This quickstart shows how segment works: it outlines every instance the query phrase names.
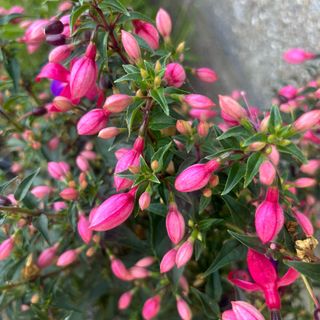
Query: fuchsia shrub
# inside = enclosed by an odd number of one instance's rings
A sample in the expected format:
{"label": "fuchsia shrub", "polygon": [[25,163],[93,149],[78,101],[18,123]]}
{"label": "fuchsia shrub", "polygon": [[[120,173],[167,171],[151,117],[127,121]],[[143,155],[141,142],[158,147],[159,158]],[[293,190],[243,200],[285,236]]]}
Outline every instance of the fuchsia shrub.
{"label": "fuchsia shrub", "polygon": [[[137,3],[89,0],[60,3],[57,13],[30,20],[21,7],[0,10],[1,54],[2,61],[0,106],[1,158],[0,212],[1,216],[0,273],[0,307],[9,319],[221,319],[225,320],[302,319],[319,318],[319,303],[315,287],[319,287],[320,265],[316,254],[319,204],[320,84],[319,78],[300,88],[289,85],[280,88],[270,109],[258,109],[248,105],[245,93],[240,91],[208,97],[191,89],[190,81],[201,81],[213,86],[219,77],[213,69],[199,65],[191,66],[185,58],[185,42],[177,43],[171,32],[176,28],[169,13],[163,7],[149,16],[135,11]],[[287,63],[311,63],[318,55],[302,49],[291,49],[282,56]],[[17,31],[8,35],[9,27]]]}

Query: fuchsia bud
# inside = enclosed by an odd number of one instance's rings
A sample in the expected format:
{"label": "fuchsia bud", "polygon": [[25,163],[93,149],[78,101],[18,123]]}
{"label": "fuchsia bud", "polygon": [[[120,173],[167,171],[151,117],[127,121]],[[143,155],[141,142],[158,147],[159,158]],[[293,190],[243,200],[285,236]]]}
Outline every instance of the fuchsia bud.
{"label": "fuchsia bud", "polygon": [[184,295],[188,295],[189,294],[189,290],[190,290],[188,282],[186,278],[182,275],[179,280],[179,284],[182,290],[182,292]]}
{"label": "fuchsia bud", "polygon": [[150,320],[157,316],[160,310],[160,301],[161,299],[159,295],[156,295],[146,300],[143,307],[142,314],[144,320]]}
{"label": "fuchsia bud", "polygon": [[146,191],[144,192],[143,192],[139,198],[139,206],[142,211],[148,209],[150,205],[151,199],[150,193]]}
{"label": "fuchsia bud", "polygon": [[50,52],[48,58],[49,62],[61,63],[62,62],[69,57],[73,49],[73,45],[65,44],[67,45],[62,45],[55,48]]}
{"label": "fuchsia bud", "polygon": [[304,214],[298,211],[295,211],[295,216],[297,221],[301,227],[303,231],[306,235],[308,237],[312,237],[314,233],[314,229],[312,224],[309,218]]}
{"label": "fuchsia bud", "polygon": [[156,26],[158,30],[162,37],[166,39],[170,37],[172,29],[172,23],[171,18],[167,11],[161,8],[160,8],[157,13],[156,18]]}
{"label": "fuchsia bud", "polygon": [[151,24],[147,22],[140,20],[133,20],[134,29],[134,33],[138,35],[140,37],[154,50],[156,50],[159,46],[159,35],[157,29]]}
{"label": "fuchsia bud", "polygon": [[217,114],[217,112],[210,109],[192,109],[189,111],[189,115],[193,118],[201,120],[199,121],[204,121],[210,118],[212,118],[216,116]]}
{"label": "fuchsia bud", "polygon": [[116,259],[112,257],[111,260],[111,269],[114,275],[118,278],[124,281],[130,281],[134,279],[123,263],[120,259]]}
{"label": "fuchsia bud", "polygon": [[133,148],[127,152],[118,160],[116,165],[115,168],[115,175],[114,180],[117,191],[123,190],[132,186],[133,182],[133,181],[127,178],[123,178],[116,175],[127,170],[131,167],[138,167],[140,163],[140,157],[142,153],[144,146],[144,140],[142,137],[138,137],[135,142]]}
{"label": "fuchsia bud", "polygon": [[232,310],[230,310],[223,312],[222,316],[222,320],[265,320],[265,319],[261,313],[255,307],[248,303],[243,301],[233,301],[231,302],[232,306]]}
{"label": "fuchsia bud", "polygon": [[317,180],[312,178],[299,178],[294,181],[294,186],[297,188],[307,188],[315,186],[317,184]]}
{"label": "fuchsia bud", "polygon": [[90,223],[90,229],[97,231],[106,231],[114,228],[118,226],[128,219],[132,212],[134,208],[134,196],[137,189],[132,189],[127,193],[122,193],[113,195],[102,203],[93,214]]}
{"label": "fuchsia bud", "polygon": [[130,305],[133,297],[133,295],[131,291],[126,291],[128,292],[124,292],[120,297],[118,301],[118,308],[119,310],[123,310],[127,309]]}
{"label": "fuchsia bud", "polygon": [[114,94],[106,98],[103,108],[104,109],[112,113],[119,113],[123,111],[133,102],[134,98],[134,97],[124,94]]}
{"label": "fuchsia bud", "polygon": [[0,245],[0,261],[3,260],[7,259],[10,255],[14,247],[14,239],[13,237],[9,237],[9,238],[3,241]]}
{"label": "fuchsia bud", "polygon": [[298,89],[291,85],[289,85],[280,89],[278,93],[279,95],[284,97],[288,99],[288,100],[292,99],[296,97],[298,93]]}
{"label": "fuchsia bud", "polygon": [[185,95],[183,99],[185,103],[187,103],[190,107],[200,109],[207,109],[212,107],[215,106],[215,103],[209,98],[203,95],[197,94],[187,94],[189,95]]}
{"label": "fuchsia bud", "polygon": [[78,232],[82,240],[87,244],[91,241],[92,235],[92,230],[89,229],[89,222],[87,218],[82,214],[80,214],[78,222],[77,227]]}
{"label": "fuchsia bud", "polygon": [[137,41],[133,35],[127,31],[121,30],[121,41],[126,52],[130,59],[134,60],[135,62],[139,61],[141,57],[141,53],[139,45]]}
{"label": "fuchsia bud", "polygon": [[77,60],[72,66],[70,74],[70,89],[72,98],[76,99],[84,97],[94,85],[96,80],[97,74],[97,66],[95,62],[96,50],[95,44],[91,42],[88,46],[85,55]]}
{"label": "fuchsia bud", "polygon": [[260,165],[259,172],[259,178],[261,183],[268,186],[272,185],[276,175],[276,171],[273,164],[270,161],[266,160]]}
{"label": "fuchsia bud", "polygon": [[79,252],[75,249],[70,249],[61,254],[58,259],[56,265],[60,267],[65,267],[73,263],[77,258]]}
{"label": "fuchsia bud", "polygon": [[65,162],[48,162],[48,172],[52,178],[59,180],[63,180],[66,176],[69,173],[70,169],[69,165]]}
{"label": "fuchsia bud", "polygon": [[288,50],[283,54],[283,58],[287,63],[294,64],[299,64],[304,62],[315,58],[315,54],[312,53],[300,48],[293,48]]}
{"label": "fuchsia bud", "polygon": [[177,297],[176,300],[176,304],[179,315],[182,320],[191,320],[192,318],[192,313],[189,306],[186,302],[186,301],[181,298],[182,297]]}
{"label": "fuchsia bud", "polygon": [[31,192],[36,198],[41,199],[42,199],[50,194],[53,190],[54,189],[48,186],[35,186],[31,191]]}
{"label": "fuchsia bud", "polygon": [[69,188],[71,187],[67,188],[66,188],[59,193],[60,197],[64,199],[65,200],[76,200],[78,198],[79,194],[77,190],[73,188]]}
{"label": "fuchsia bud", "polygon": [[85,172],[89,170],[89,163],[87,159],[82,155],[80,155],[76,157],[76,163],[79,169],[83,172]]}
{"label": "fuchsia bud", "polygon": [[178,248],[176,256],[176,261],[177,268],[181,268],[182,267],[191,259],[193,252],[193,240],[190,238],[186,241]]}
{"label": "fuchsia bud", "polygon": [[95,160],[97,157],[96,153],[94,151],[88,150],[84,150],[82,151],[81,151],[80,155],[81,155],[87,159],[88,160]]}
{"label": "fuchsia bud", "polygon": [[279,203],[279,192],[277,188],[273,187],[269,187],[267,191],[266,197],[264,201],[260,204],[256,210],[255,217],[255,223],[256,231],[263,244],[273,240],[278,234],[282,228],[284,223],[284,216],[283,211]]}
{"label": "fuchsia bud", "polygon": [[74,105],[71,100],[63,96],[57,96],[53,99],[52,103],[53,105],[58,111],[65,112],[73,108],[74,106]]}
{"label": "fuchsia bud", "polygon": [[184,192],[190,192],[195,191],[201,189],[206,186],[210,179],[212,173],[218,169],[221,164],[214,159],[204,164],[196,164],[191,166],[187,168],[179,174],[175,181],[175,187],[177,191]]}
{"label": "fuchsia bud", "polygon": [[200,121],[197,127],[197,132],[199,136],[203,138],[207,137],[209,132],[209,128],[210,128],[208,123],[205,121]]}
{"label": "fuchsia bud", "polygon": [[57,244],[42,251],[38,258],[37,263],[38,267],[43,269],[51,265],[53,262],[56,256],[56,254],[58,247],[59,244],[57,242]]}
{"label": "fuchsia bud", "polygon": [[99,131],[98,136],[100,138],[107,140],[112,138],[118,135],[121,131],[119,128],[115,127],[108,127]]}
{"label": "fuchsia bud", "polygon": [[134,279],[142,279],[146,278],[150,276],[150,271],[143,267],[135,266],[134,266],[129,269],[129,271],[130,273]]}
{"label": "fuchsia bud", "polygon": [[53,209],[56,213],[57,212],[61,211],[67,208],[67,206],[65,202],[61,201],[57,201],[53,203]]}
{"label": "fuchsia bud", "polygon": [[185,233],[185,222],[183,217],[181,213],[179,212],[175,203],[171,203],[169,206],[169,212],[167,213],[166,220],[166,227],[168,235],[170,239],[173,244],[178,244],[182,239]]}
{"label": "fuchsia bud", "polygon": [[236,101],[230,97],[229,96],[225,96],[219,95],[219,101],[220,107],[224,114],[228,116],[233,120],[239,122],[243,119],[244,119],[248,118],[246,110]]}
{"label": "fuchsia bud", "polygon": [[155,261],[154,257],[150,256],[146,256],[148,257],[145,257],[141,259],[136,262],[135,266],[142,267],[148,267],[152,265]]}
{"label": "fuchsia bud", "polygon": [[116,151],[115,152],[115,156],[118,161],[123,155],[129,151],[131,150],[127,148],[121,148]]}
{"label": "fuchsia bud", "polygon": [[102,109],[92,109],[92,110],[83,115],[80,119],[77,124],[77,130],[79,135],[93,135],[97,133],[106,126],[107,120],[108,122],[109,113]]}
{"label": "fuchsia bud", "polygon": [[276,147],[277,146],[271,145],[271,152],[272,153],[268,154],[268,157],[272,163],[276,166],[278,166],[280,160],[280,156],[279,152]]}
{"label": "fuchsia bud", "polygon": [[164,77],[164,78],[169,86],[177,87],[178,88],[182,86],[186,78],[186,74],[184,68],[178,63],[171,63],[166,66]]}
{"label": "fuchsia bud", "polygon": [[163,257],[160,264],[160,273],[165,273],[171,270],[175,265],[175,263],[177,251],[174,247],[173,249],[169,250]]}
{"label": "fuchsia bud", "polygon": [[199,68],[195,70],[195,74],[201,81],[209,83],[212,83],[218,80],[218,77],[215,71],[209,68]]}
{"label": "fuchsia bud", "polygon": [[320,167],[320,161],[317,159],[310,159],[312,160],[308,160],[308,162],[300,167],[300,171],[307,174],[311,175],[315,175],[318,170]]}
{"label": "fuchsia bud", "polygon": [[298,118],[293,124],[293,129],[298,132],[303,132],[308,130],[312,128],[319,123],[320,119],[320,111],[319,109],[317,110],[313,110],[305,113]]}

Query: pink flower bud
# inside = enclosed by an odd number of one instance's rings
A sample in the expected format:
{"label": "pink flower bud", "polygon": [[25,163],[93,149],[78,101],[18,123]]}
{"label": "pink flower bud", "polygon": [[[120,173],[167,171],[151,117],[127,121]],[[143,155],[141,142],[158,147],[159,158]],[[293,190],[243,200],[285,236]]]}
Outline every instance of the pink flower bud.
{"label": "pink flower bud", "polygon": [[80,155],[84,157],[88,160],[95,160],[97,157],[96,153],[94,151],[88,150],[85,150],[81,151]]}
{"label": "pink flower bud", "polygon": [[236,101],[230,97],[226,96],[219,95],[219,102],[221,110],[228,116],[233,120],[239,122],[243,119],[247,119],[247,113],[245,109]]}
{"label": "pink flower bud", "polygon": [[269,123],[270,115],[266,115],[261,121],[260,123],[259,130],[259,131],[264,132],[266,132],[268,128]]}
{"label": "pink flower bud", "polygon": [[45,36],[44,29],[48,22],[48,20],[42,19],[38,19],[31,23],[28,28],[27,28],[23,38],[23,41],[30,45],[36,45],[40,43],[45,40]]}
{"label": "pink flower bud", "polygon": [[160,310],[160,301],[161,299],[159,295],[156,295],[146,300],[143,307],[142,314],[144,320],[150,320],[156,317]]}
{"label": "pink flower bud", "polygon": [[133,295],[131,291],[126,291],[128,292],[124,292],[120,297],[118,301],[118,308],[119,310],[123,310],[127,309],[130,305],[133,297]]}
{"label": "pink flower bud", "polygon": [[212,83],[218,80],[218,77],[215,71],[209,68],[199,68],[195,70],[195,74],[201,81],[209,83]]}
{"label": "pink flower bud", "polygon": [[300,171],[307,174],[311,175],[315,175],[318,170],[320,166],[320,161],[317,159],[311,159],[313,160],[309,160],[308,163],[304,164],[300,167]]}
{"label": "pink flower bud", "polygon": [[143,192],[139,198],[139,206],[142,211],[148,209],[150,205],[151,199],[150,193],[146,191],[144,192]]}
{"label": "pink flower bud", "polygon": [[265,185],[270,186],[273,182],[275,178],[276,174],[276,171],[273,164],[270,161],[266,160],[260,165],[259,172],[259,178],[261,183]]}
{"label": "pink flower bud", "polygon": [[78,167],[81,171],[86,172],[88,171],[90,166],[89,167],[89,163],[88,160],[82,155],[80,155],[76,157],[76,163]]}
{"label": "pink flower bud", "polygon": [[59,4],[58,9],[59,12],[63,12],[71,9],[72,7],[72,3],[69,1],[63,1],[63,2]]}
{"label": "pink flower bud", "polygon": [[31,192],[36,198],[41,199],[42,199],[50,194],[53,190],[54,189],[48,186],[35,186],[31,191]]}
{"label": "pink flower bud", "polygon": [[271,242],[278,234],[282,228],[284,221],[284,216],[283,211],[278,201],[279,197],[279,193],[278,189],[274,187],[268,188],[265,200],[260,204],[256,210],[255,217],[255,222],[256,232],[263,243]]}
{"label": "pink flower bud", "polygon": [[184,68],[178,63],[171,63],[166,66],[164,77],[164,78],[169,86],[177,87],[178,88],[182,86],[186,78],[186,74]]}
{"label": "pink flower bud", "polygon": [[316,144],[320,144],[320,139],[315,133],[310,130],[309,130],[304,134],[303,139],[306,140],[310,141]]}
{"label": "pink flower bud", "polygon": [[191,166],[187,168],[179,174],[175,181],[175,187],[177,191],[184,192],[190,192],[202,189],[208,183],[213,172],[219,168],[219,163],[214,159],[204,164],[196,164]]}
{"label": "pink flower bud", "polygon": [[104,110],[102,109],[92,109],[92,110],[83,115],[80,119],[77,124],[77,130],[79,135],[93,135],[97,133],[106,126],[108,119],[109,114]]}
{"label": "pink flower bud", "polygon": [[289,85],[280,89],[278,93],[279,95],[284,97],[290,100],[296,97],[298,93],[298,89],[291,85]]}
{"label": "pink flower bud", "polygon": [[147,22],[140,20],[133,20],[134,32],[136,34],[140,37],[154,50],[156,50],[159,46],[159,35],[157,29],[151,24]]}
{"label": "pink flower bud", "polygon": [[62,45],[55,48],[50,52],[48,58],[49,62],[61,63],[62,62],[69,57],[73,49],[73,45],[65,44],[67,45]]}
{"label": "pink flower bud", "polygon": [[110,96],[106,98],[106,100],[103,107],[106,110],[112,113],[119,113],[123,111],[132,103],[134,98],[131,96],[124,94],[114,94]]}
{"label": "pink flower bud", "polygon": [[116,151],[115,152],[115,156],[118,161],[125,153],[126,153],[132,149],[125,148],[121,148]]}
{"label": "pink flower bud", "polygon": [[53,105],[58,111],[65,112],[72,109],[74,106],[74,105],[71,100],[63,96],[58,96],[54,98],[52,103]]}
{"label": "pink flower bud", "polygon": [[312,53],[300,48],[293,48],[288,50],[283,54],[283,58],[287,63],[294,64],[299,64],[304,62],[315,58],[315,54]]}
{"label": "pink flower bud", "polygon": [[278,166],[280,160],[280,156],[279,152],[276,147],[277,146],[271,145],[271,152],[272,153],[268,154],[268,157],[272,163],[276,166]]}
{"label": "pink flower bud", "polygon": [[175,265],[175,263],[177,251],[174,247],[173,249],[169,250],[163,257],[160,264],[160,273],[165,273],[171,270]]}
{"label": "pink flower bud", "polygon": [[55,151],[58,147],[60,142],[60,139],[57,137],[53,137],[55,138],[50,139],[48,143],[48,148],[53,151],[54,149]]}
{"label": "pink flower bud", "polygon": [[235,320],[265,320],[265,319],[261,313],[255,307],[248,303],[243,301],[233,301],[231,302],[232,306],[232,310],[235,316]]}
{"label": "pink flower bud", "polygon": [[37,263],[38,267],[42,269],[47,267],[51,265],[53,262],[56,256],[56,254],[58,247],[59,244],[57,242],[57,244],[42,251],[38,258]]}
{"label": "pink flower bud", "polygon": [[222,316],[222,320],[237,320],[237,319],[233,311],[231,310],[227,310],[223,312],[221,316]]}
{"label": "pink flower bud", "polygon": [[160,8],[157,13],[156,18],[156,26],[159,32],[164,39],[165,37],[165,39],[170,37],[172,29],[172,23],[171,18],[167,11],[161,8]]}
{"label": "pink flower bud", "polygon": [[133,278],[129,271],[127,269],[121,260],[119,259],[112,258],[111,261],[111,269],[114,275],[118,278],[124,281],[129,281],[133,280]]}
{"label": "pink flower bud", "polygon": [[205,121],[200,121],[197,127],[197,132],[199,136],[203,138],[207,137],[207,136],[209,132],[209,124]]}
{"label": "pink flower bud", "polygon": [[141,56],[141,53],[139,45],[137,41],[133,35],[127,31],[121,30],[121,41],[126,52],[130,59],[131,59],[136,62],[140,60]]}
{"label": "pink flower bud", "polygon": [[142,279],[146,278],[150,276],[150,271],[143,267],[135,266],[134,266],[129,269],[129,271],[130,273],[134,279]]}
{"label": "pink flower bud", "polygon": [[142,267],[148,267],[152,265],[155,261],[155,258],[151,256],[146,256],[148,257],[145,257],[139,260],[135,265],[135,266]]}
{"label": "pink flower bud", "polygon": [[193,243],[192,239],[189,239],[183,243],[179,248],[177,251],[176,258],[176,262],[177,268],[181,268],[182,267],[191,259],[193,252]]}
{"label": "pink flower bud", "polygon": [[186,301],[181,298],[182,297],[177,297],[176,302],[177,308],[179,315],[182,320],[191,320],[192,318],[192,314],[191,310],[189,306],[186,302]]}
{"label": "pink flower bud", "polygon": [[178,210],[176,204],[173,203],[169,205],[169,210],[166,217],[166,227],[168,235],[170,239],[173,244],[178,244],[182,239],[185,233],[185,223],[184,219],[182,215]]}
{"label": "pink flower bud", "polygon": [[66,188],[59,193],[60,197],[64,199],[65,200],[76,200],[78,198],[79,194],[77,190],[73,188]]}
{"label": "pink flower bud", "polygon": [[95,62],[96,48],[94,44],[90,43],[86,51],[85,55],[76,61],[72,66],[70,74],[70,89],[72,98],[76,99],[84,97],[88,92],[94,85],[96,80],[97,74],[97,66]]}
{"label": "pink flower bud", "polygon": [[301,227],[303,231],[306,235],[308,237],[312,237],[314,233],[314,229],[312,224],[309,218],[304,214],[298,211],[295,211],[295,216],[297,221]]}
{"label": "pink flower bud", "polygon": [[201,120],[199,121],[204,121],[210,118],[212,118],[216,116],[217,114],[217,112],[213,110],[209,109],[191,109],[189,112],[190,117],[197,119]]}
{"label": "pink flower bud", "polygon": [[200,109],[207,109],[212,107],[215,106],[215,103],[209,98],[203,95],[197,94],[187,94],[189,95],[185,95],[183,99],[185,103],[187,103],[190,107]]}
{"label": "pink flower bud", "polygon": [[63,180],[69,172],[70,168],[68,164],[65,162],[49,162],[48,165],[48,172],[52,178],[59,180]]}
{"label": "pink flower bud", "polygon": [[14,247],[14,239],[13,237],[9,237],[0,244],[0,261],[3,260],[7,259],[10,255]]}
{"label": "pink flower bud", "polygon": [[100,138],[107,140],[112,138],[118,135],[121,131],[119,128],[115,127],[108,127],[99,131],[98,136]]}
{"label": "pink flower bud", "polygon": [[293,124],[293,129],[296,131],[301,132],[306,131],[312,128],[319,123],[320,119],[320,111],[319,109],[317,110],[313,110],[305,113],[298,118]]}
{"label": "pink flower bud", "polygon": [[192,122],[190,121],[181,120],[177,120],[176,124],[176,128],[179,133],[185,135],[191,135],[192,133]]}
{"label": "pink flower bud", "polygon": [[182,275],[179,280],[179,284],[181,288],[184,295],[188,295],[189,293],[189,285],[187,279]]}
{"label": "pink flower bud", "polygon": [[132,212],[134,208],[134,196],[136,189],[131,189],[128,193],[124,193],[116,194],[110,197],[101,204],[94,213],[91,220],[90,225],[90,230],[101,231],[106,231],[114,228],[118,226],[128,219]]}
{"label": "pink flower bud", "polygon": [[77,227],[78,232],[82,240],[87,244],[91,241],[92,235],[92,230],[89,229],[89,222],[87,218],[82,214],[80,214],[78,222]]}
{"label": "pink flower bud", "polygon": [[315,186],[317,184],[317,180],[312,178],[299,178],[294,181],[294,186],[298,188],[307,188]]}
{"label": "pink flower bud", "polygon": [[53,209],[56,213],[57,212],[61,211],[67,208],[67,206],[65,202],[61,201],[57,201],[53,203]]}
{"label": "pink flower bud", "polygon": [[71,264],[76,260],[78,255],[78,251],[75,249],[70,249],[61,254],[58,259],[56,265],[60,267],[65,267]]}

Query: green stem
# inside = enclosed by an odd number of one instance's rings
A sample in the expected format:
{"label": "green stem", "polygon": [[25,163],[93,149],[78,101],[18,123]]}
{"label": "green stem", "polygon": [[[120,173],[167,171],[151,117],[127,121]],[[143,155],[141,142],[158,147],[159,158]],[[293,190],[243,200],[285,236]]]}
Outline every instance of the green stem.
{"label": "green stem", "polygon": [[4,211],[8,213],[17,214],[22,214],[30,216],[38,216],[42,213],[40,211],[36,211],[24,208],[10,207],[0,206],[0,211]]}
{"label": "green stem", "polygon": [[10,123],[20,132],[23,132],[24,130],[24,128],[18,123],[14,120],[4,111],[2,107],[0,107],[0,115],[1,115]]}
{"label": "green stem", "polygon": [[301,277],[310,296],[314,303],[314,304],[318,310],[320,307],[320,305],[318,300],[315,295],[311,286],[307,278],[302,274],[301,273]]}

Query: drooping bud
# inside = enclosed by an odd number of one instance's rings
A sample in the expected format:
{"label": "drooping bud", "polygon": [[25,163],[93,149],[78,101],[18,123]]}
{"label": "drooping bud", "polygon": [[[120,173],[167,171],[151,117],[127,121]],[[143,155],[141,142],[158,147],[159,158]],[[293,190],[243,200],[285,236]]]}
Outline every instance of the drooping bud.
{"label": "drooping bud", "polygon": [[75,249],[70,249],[61,254],[58,259],[56,265],[60,267],[65,267],[73,263],[77,258],[79,252]]}
{"label": "drooping bud", "polygon": [[79,135],[93,135],[97,133],[106,126],[107,120],[108,122],[109,113],[102,109],[93,109],[85,114],[81,117],[77,124],[77,130]]}
{"label": "drooping bud", "polygon": [[62,62],[69,57],[73,49],[73,45],[65,44],[67,45],[62,45],[55,48],[50,52],[48,58],[49,62],[61,63]]}
{"label": "drooping bud", "polygon": [[112,138],[118,135],[121,131],[119,128],[115,127],[108,127],[99,131],[98,136],[99,138],[107,140]]}
{"label": "drooping bud", "polygon": [[144,267],[148,267],[152,265],[155,261],[155,258],[151,256],[147,256],[141,259],[136,262],[135,266]]}
{"label": "drooping bud", "polygon": [[169,210],[166,217],[166,225],[167,233],[172,243],[176,245],[177,244],[181,241],[185,233],[185,223],[184,219],[182,215],[179,211],[175,203],[171,203],[169,206]]}
{"label": "drooping bud", "polygon": [[160,8],[157,13],[156,18],[156,26],[159,32],[164,39],[169,39],[171,34],[172,28],[172,23],[171,18],[168,12],[162,8]]}
{"label": "drooping bud", "polygon": [[299,178],[294,181],[294,186],[297,188],[307,188],[315,186],[317,184],[317,180],[312,178],[302,177],[304,178]]}
{"label": "drooping bud", "polygon": [[270,186],[273,182],[275,178],[276,174],[276,171],[273,164],[270,161],[266,160],[260,165],[259,172],[259,178],[261,183],[265,185]]}
{"label": "drooping bud", "polygon": [[135,266],[134,266],[129,269],[129,271],[130,273],[134,279],[142,279],[146,278],[150,276],[150,271],[143,267]]}
{"label": "drooping bud", "polygon": [[59,180],[63,180],[66,176],[69,173],[70,169],[69,165],[65,162],[48,162],[48,172],[52,178]]}
{"label": "drooping bud", "polygon": [[160,310],[160,301],[161,299],[159,295],[156,295],[146,300],[143,306],[142,313],[144,320],[150,320],[156,317]]}
{"label": "drooping bud", "polygon": [[178,63],[171,63],[166,66],[164,77],[164,78],[168,85],[171,86],[176,87],[178,88],[182,86],[186,78],[186,74],[184,68]]}
{"label": "drooping bud", "polygon": [[120,297],[118,301],[118,308],[119,310],[123,310],[127,309],[130,305],[133,297],[133,295],[132,291],[126,291],[128,292],[124,292]]}
{"label": "drooping bud", "polygon": [[279,152],[276,147],[277,146],[271,145],[271,151],[268,155],[268,157],[272,163],[276,166],[278,166],[280,160],[280,156]]}
{"label": "drooping bud", "polygon": [[219,102],[221,110],[228,116],[233,120],[239,122],[243,119],[244,119],[248,118],[246,110],[236,101],[230,97],[226,96],[219,95]]}
{"label": "drooping bud", "polygon": [[176,304],[179,315],[182,320],[191,320],[192,318],[192,313],[190,308],[186,301],[179,296],[176,299]]}
{"label": "drooping bud", "polygon": [[179,133],[185,135],[191,135],[192,133],[192,127],[190,122],[189,121],[181,120],[177,120],[176,124],[176,128]]}
{"label": "drooping bud", "polygon": [[159,35],[157,29],[151,24],[147,22],[140,20],[133,20],[134,32],[136,34],[140,37],[154,50],[158,49],[159,45]]}
{"label": "drooping bud", "polygon": [[212,83],[218,80],[218,77],[215,71],[209,68],[197,68],[199,69],[195,69],[195,74],[201,81],[209,83]]}
{"label": "drooping bud", "polygon": [[78,232],[82,240],[87,244],[91,241],[92,235],[92,231],[93,230],[89,229],[89,222],[87,218],[82,214],[80,214],[78,222],[77,227]]}
{"label": "drooping bud", "polygon": [[200,94],[189,94],[184,96],[183,101],[191,107],[193,108],[200,109],[208,109],[216,105],[215,104],[210,98]]}
{"label": "drooping bud", "polygon": [[36,198],[41,199],[42,199],[50,194],[53,190],[53,188],[48,186],[35,186],[31,191],[31,192]]}
{"label": "drooping bud", "polygon": [[171,270],[175,265],[175,263],[177,251],[174,247],[173,249],[169,250],[163,257],[160,264],[160,273],[165,273]]}
{"label": "drooping bud", "polygon": [[78,167],[82,172],[86,172],[88,171],[90,166],[89,167],[89,163],[88,160],[82,155],[80,155],[76,157],[76,163]]}
{"label": "drooping bud", "polygon": [[283,58],[287,63],[294,64],[299,64],[304,62],[315,58],[315,54],[312,53],[300,48],[293,48],[288,50],[283,54]]}
{"label": "drooping bud", "polygon": [[124,94],[114,94],[106,98],[103,108],[104,109],[112,113],[119,113],[123,111],[132,103],[134,98],[131,96]]}
{"label": "drooping bud", "polygon": [[57,109],[62,112],[65,112],[72,109],[74,106],[74,105],[71,100],[63,96],[56,96],[53,100],[52,102],[54,106]]}
{"label": "drooping bud", "polygon": [[314,233],[314,229],[312,224],[309,218],[304,214],[298,211],[295,211],[295,216],[297,221],[301,227],[303,231],[306,235],[308,237],[312,237]]}
{"label": "drooping bud", "polygon": [[200,121],[197,127],[197,131],[199,136],[203,138],[207,137],[209,132],[209,126],[208,122],[204,121]]}
{"label": "drooping bud", "polygon": [[65,200],[76,200],[78,198],[79,194],[79,193],[76,189],[72,188],[69,187],[64,189],[59,193],[60,197],[64,199]]}
{"label": "drooping bud", "polygon": [[120,259],[117,259],[113,257],[111,259],[111,269],[114,275],[118,278],[124,281],[129,281],[133,280],[133,278],[129,271],[128,271],[126,267]]}
{"label": "drooping bud", "polygon": [[315,175],[318,170],[320,167],[320,160],[316,159],[310,159],[312,160],[308,160],[308,162],[300,167],[300,171],[307,174],[311,175]]}
{"label": "drooping bud", "polygon": [[191,259],[193,252],[193,240],[190,238],[182,244],[177,251],[176,258],[176,262],[177,268],[181,268],[183,266]]}
{"label": "drooping bud", "polygon": [[14,247],[14,239],[13,237],[9,237],[9,238],[3,241],[0,245],[0,261],[7,259],[10,255]]}
{"label": "drooping bud", "polygon": [[121,30],[121,41],[126,52],[130,59],[131,59],[136,62],[138,62],[139,61],[141,57],[141,53],[139,45],[137,41],[133,35],[127,31]]}
{"label": "drooping bud", "polygon": [[317,110],[313,110],[305,113],[298,118],[293,124],[292,126],[295,131],[299,132],[303,132],[308,130],[312,128],[319,123],[320,119],[320,111],[318,108]]}
{"label": "drooping bud", "polygon": [[42,251],[38,258],[37,262],[37,266],[42,269],[47,267],[51,265],[53,262],[56,256],[56,254],[58,247],[59,244],[58,243]]}
{"label": "drooping bud", "polygon": [[145,191],[146,192],[143,192],[139,198],[139,206],[142,211],[148,209],[150,205],[151,200],[151,196],[149,192]]}

